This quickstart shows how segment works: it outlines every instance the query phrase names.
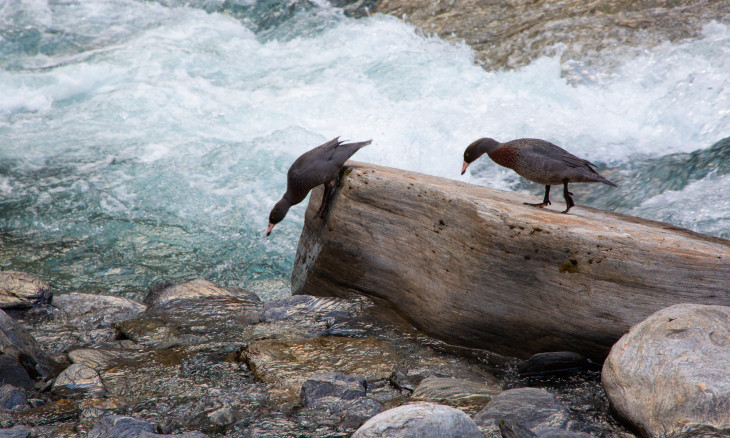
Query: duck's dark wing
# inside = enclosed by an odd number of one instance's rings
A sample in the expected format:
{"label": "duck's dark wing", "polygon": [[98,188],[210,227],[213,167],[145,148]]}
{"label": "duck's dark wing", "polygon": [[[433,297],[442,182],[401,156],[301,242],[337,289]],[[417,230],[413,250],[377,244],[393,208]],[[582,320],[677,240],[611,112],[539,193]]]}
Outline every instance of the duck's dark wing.
{"label": "duck's dark wing", "polygon": [[595,165],[589,161],[578,157],[574,155],[562,148],[548,141],[537,139],[525,139],[529,141],[529,145],[525,149],[529,150],[530,153],[538,154],[544,157],[558,162],[570,168],[578,168],[583,167],[592,173],[597,174],[597,173],[594,169]]}
{"label": "duck's dark wing", "polygon": [[311,189],[336,178],[341,166],[358,150],[372,141],[343,144],[338,137],[305,153],[294,162],[288,171],[288,189],[294,201],[300,202]]}

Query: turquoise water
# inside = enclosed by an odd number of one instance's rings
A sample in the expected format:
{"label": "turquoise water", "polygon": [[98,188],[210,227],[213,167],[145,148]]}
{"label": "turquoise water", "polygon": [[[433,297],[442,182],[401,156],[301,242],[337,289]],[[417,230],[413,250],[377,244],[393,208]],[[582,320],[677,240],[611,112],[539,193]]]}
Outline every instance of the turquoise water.
{"label": "turquoise water", "polygon": [[200,1],[189,3],[138,1],[5,1],[0,7],[0,269],[19,269],[48,280],[57,292],[84,291],[140,297],[153,283],[202,277],[226,286],[245,287],[268,299],[289,295],[289,277],[307,201],[293,208],[268,239],[264,237],[268,212],[284,191],[287,166],[301,153],[337,135],[350,140],[373,139],[373,144],[357,153],[355,159],[512,190],[540,193],[511,173],[485,160],[463,177],[459,175],[463,148],[477,137],[490,136],[503,141],[520,137],[543,137],[608,169],[621,187],[576,201],[670,223],[730,239],[730,142],[716,143],[730,135],[730,27],[708,22],[701,37],[633,52],[610,71],[562,78],[559,58],[540,58],[520,70],[488,72],[474,65],[471,48],[426,36],[394,17],[375,15],[355,20],[325,2]]}

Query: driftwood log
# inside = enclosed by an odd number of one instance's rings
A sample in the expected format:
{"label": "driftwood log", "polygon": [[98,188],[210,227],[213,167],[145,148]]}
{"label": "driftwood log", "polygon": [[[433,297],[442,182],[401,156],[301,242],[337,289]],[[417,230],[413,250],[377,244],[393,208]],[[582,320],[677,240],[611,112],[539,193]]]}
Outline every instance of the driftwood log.
{"label": "driftwood log", "polygon": [[446,342],[522,358],[544,351],[575,351],[597,360],[603,360],[614,343],[633,325],[660,309],[678,303],[730,305],[730,241],[701,234],[662,223],[580,206],[563,215],[559,201],[543,210],[521,204],[526,201],[537,202],[532,197],[401,170],[350,161],[324,220],[315,216],[322,197],[321,186],[311,194],[292,275],[292,293],[340,297],[357,293],[384,299],[422,331]]}

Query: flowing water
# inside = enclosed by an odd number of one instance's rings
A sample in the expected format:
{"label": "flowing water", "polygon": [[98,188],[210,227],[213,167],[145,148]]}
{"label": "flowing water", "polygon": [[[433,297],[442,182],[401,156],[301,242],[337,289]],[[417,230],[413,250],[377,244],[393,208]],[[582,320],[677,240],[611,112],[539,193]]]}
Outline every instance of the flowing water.
{"label": "flowing water", "polygon": [[459,176],[464,147],[484,135],[504,141],[522,136],[548,139],[595,163],[622,186],[618,189],[598,188],[577,198],[577,202],[666,222],[730,239],[730,141],[719,142],[730,135],[730,26],[712,21],[704,26],[701,37],[621,53],[610,71],[596,71],[577,60],[561,65],[560,56],[540,58],[515,71],[486,71],[473,63],[474,53],[464,44],[452,44],[424,34],[396,18],[379,14],[352,19],[325,1],[198,0],[190,2],[123,0],[4,0],[0,6],[0,267],[25,271],[45,279],[59,292],[77,291],[112,293],[139,298],[153,283],[202,277],[226,286],[244,287],[269,300],[288,295],[290,274],[307,201],[293,208],[268,239],[264,235],[269,210],[284,192],[287,167],[301,153],[338,135],[351,140],[374,139],[354,159],[543,196],[541,190],[483,158],[468,175]]}

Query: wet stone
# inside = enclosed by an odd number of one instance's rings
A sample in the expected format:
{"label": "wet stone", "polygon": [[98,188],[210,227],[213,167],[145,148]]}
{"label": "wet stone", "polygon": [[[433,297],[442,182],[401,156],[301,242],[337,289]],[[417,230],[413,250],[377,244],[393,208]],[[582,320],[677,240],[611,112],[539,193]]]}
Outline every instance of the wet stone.
{"label": "wet stone", "polygon": [[26,397],[26,393],[25,389],[5,384],[0,387],[0,409],[8,411],[22,411],[29,408]]}
{"label": "wet stone", "polygon": [[500,437],[499,422],[504,420],[519,424],[533,432],[538,429],[550,427],[565,428],[570,418],[570,414],[557,397],[543,389],[533,388],[528,387],[508,390],[495,397],[484,409],[474,416],[474,420],[484,432],[486,436]]}
{"label": "wet stone", "polygon": [[429,356],[420,358],[412,362],[407,366],[398,366],[391,377],[393,384],[400,388],[412,391],[425,379],[429,377],[456,378],[482,382],[491,386],[497,386],[497,380],[491,374],[460,359],[454,358],[450,360],[437,356]]}
{"label": "wet stone", "polygon": [[30,438],[32,433],[30,429],[22,426],[16,426],[16,427],[5,429],[0,429],[0,438]]}
{"label": "wet stone", "polygon": [[199,345],[209,343],[224,343],[232,346],[235,339],[240,338],[248,325],[259,321],[263,305],[255,294],[248,293],[239,289],[219,287],[205,279],[193,281],[168,287],[156,292],[153,299],[147,300],[150,304],[149,308],[136,319],[116,323],[115,327],[131,340],[149,348],[165,348],[183,345]]}
{"label": "wet stone", "polygon": [[31,388],[34,386],[34,382],[24,367],[15,359],[6,355],[0,355],[0,384],[5,384],[23,388]]}
{"label": "wet stone", "polygon": [[[294,396],[299,398],[301,385],[313,374],[325,372],[333,372],[362,377],[368,380],[386,380],[401,359],[388,343],[372,339],[354,339],[334,337],[323,337],[298,341],[262,340],[251,343],[242,354],[242,358],[248,365],[257,379],[286,390]],[[336,357],[336,361],[331,360]]]}
{"label": "wet stone", "polygon": [[68,358],[72,363],[84,365],[93,369],[99,372],[103,371],[108,368],[114,363],[134,354],[123,350],[93,349],[85,348],[87,349],[81,349],[73,350],[68,353]]}
{"label": "wet stone", "polygon": [[0,308],[5,309],[25,309],[51,301],[52,297],[50,286],[41,280],[26,273],[15,271],[0,271]]}
{"label": "wet stone", "polygon": [[578,353],[570,352],[547,352],[536,354],[518,365],[517,370],[522,377],[531,376],[544,376],[551,375],[568,374],[586,370],[596,370],[600,369],[600,365],[593,362]]}
{"label": "wet stone", "polygon": [[352,438],[391,438],[416,436],[422,438],[481,438],[482,434],[472,419],[462,411],[447,406],[430,403],[415,403],[394,408],[374,416],[356,431]]}
{"label": "wet stone", "polygon": [[191,432],[176,434],[166,434],[164,435],[155,433],[155,426],[147,422],[128,417],[113,415],[103,416],[87,436],[89,438],[149,438],[156,437],[179,438],[206,438],[207,436],[199,432]]}
{"label": "wet stone", "polygon": [[54,376],[58,366],[54,360],[40,348],[35,339],[21,326],[4,312],[0,310],[0,343],[3,347],[3,355],[14,359],[22,365],[25,369],[30,377],[34,379],[39,378],[45,380],[49,379]]}
{"label": "wet stone", "polygon": [[92,368],[88,366],[80,364],[73,364],[67,368],[57,377],[52,389],[53,392],[60,394],[69,395],[74,392],[101,392],[105,390],[101,379],[98,373]]}
{"label": "wet stone", "polygon": [[301,402],[305,406],[326,397],[336,398],[342,400],[351,400],[364,397],[366,396],[366,387],[367,383],[364,378],[351,376],[335,373],[319,373],[311,375],[302,385],[301,390]]}
{"label": "wet stone", "polygon": [[494,397],[498,396],[502,391],[500,388],[482,383],[465,379],[429,377],[421,382],[415,389],[412,395],[413,400],[435,402],[455,407],[460,407],[469,412],[475,412],[481,409]]}
{"label": "wet stone", "polygon": [[83,329],[94,329],[104,327],[108,327],[115,322],[135,318],[146,309],[145,305],[136,301],[122,297],[103,295],[79,293],[74,292],[55,297],[53,304],[64,312],[68,323]]}

